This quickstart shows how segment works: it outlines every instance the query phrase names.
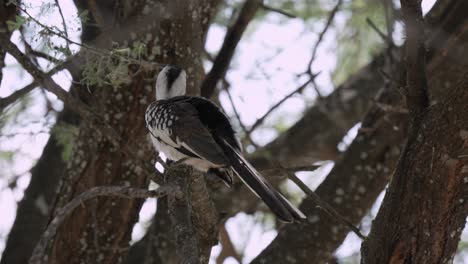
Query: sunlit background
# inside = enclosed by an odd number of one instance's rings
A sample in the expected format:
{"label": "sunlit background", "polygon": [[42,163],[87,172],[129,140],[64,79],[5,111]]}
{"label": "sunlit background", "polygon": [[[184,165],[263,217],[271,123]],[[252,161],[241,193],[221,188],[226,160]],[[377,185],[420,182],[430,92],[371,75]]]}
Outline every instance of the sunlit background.
{"label": "sunlit background", "polygon": [[[300,75],[306,71],[312,49],[325,22],[327,13],[335,4],[331,1],[322,1],[323,15],[300,14],[297,18],[289,18],[274,12],[263,13],[250,24],[247,31],[239,45],[226,77],[233,101],[229,100],[225,91],[220,92],[220,101],[224,109],[232,118],[241,137],[242,133],[233,111],[234,107],[239,111],[240,121],[248,128],[272,106],[307,80],[307,76]],[[2,118],[0,130],[0,254],[4,249],[7,236],[15,218],[17,205],[30,181],[30,169],[40,156],[49,136],[57,114],[64,106],[55,96],[41,89],[35,89],[26,99],[9,107]],[[326,96],[353,71],[366,64],[372,56],[385,46],[381,39],[362,21],[357,21],[344,9],[337,14],[331,29],[327,33],[318,49],[317,55],[312,67],[313,73],[320,73],[316,79],[317,88],[308,87],[301,93],[289,99],[270,115],[259,129],[252,134],[252,140],[260,146],[269,142],[299,119],[302,115],[318,98],[318,94]],[[227,221],[226,227],[237,251],[242,255],[243,263],[249,263],[276,235],[272,219],[263,217],[260,213],[249,215],[241,213]],[[1,98],[30,83],[32,79],[11,56],[7,55],[0,91]],[[241,1],[227,1],[227,6],[210,28],[206,45],[207,52],[215,55],[221,46],[229,19]],[[62,29],[62,22],[53,1],[24,0],[28,12],[44,24]],[[342,246],[337,250],[336,255],[341,263],[359,263],[359,249],[362,242],[353,234],[349,234]],[[71,39],[79,42],[80,24],[77,12],[72,0],[59,0],[68,26],[68,33]],[[142,238],[156,209],[156,199],[148,199],[140,212],[140,221],[135,225],[132,235],[133,242]],[[25,39],[34,49],[40,49],[45,44],[34,39],[40,29],[34,25],[24,29],[24,39],[17,30],[11,38],[23,50]],[[333,162],[328,162],[316,172],[304,172],[297,174],[312,188],[316,188],[332,168]],[[365,233],[369,232],[371,221],[378,211],[383,193],[360,225]],[[68,72],[62,71],[54,76],[54,80],[67,90],[71,84],[71,77]],[[465,229],[455,263],[467,263],[465,246],[468,236]],[[358,123],[340,143],[340,150],[344,150],[357,133]],[[363,21],[366,16],[379,21],[383,15],[374,10],[363,9],[364,15],[358,17]],[[393,37],[398,45],[402,43],[402,26],[397,23]],[[292,184],[285,184],[284,189],[300,198],[303,194]],[[39,59],[38,63],[46,70],[54,66],[45,60]],[[428,11],[435,0],[423,1],[424,12]],[[365,4],[365,1],[344,1],[347,6]],[[213,264],[221,249],[217,246],[212,251]],[[53,36],[49,41],[59,44],[64,41]],[[343,38],[350,34],[355,34],[353,42]],[[224,263],[238,263],[232,258],[228,258]],[[207,71],[212,65],[207,59],[205,64]],[[249,146],[246,151],[253,151],[255,147]],[[80,47],[72,45],[76,53]],[[269,1],[273,6],[279,1]]]}

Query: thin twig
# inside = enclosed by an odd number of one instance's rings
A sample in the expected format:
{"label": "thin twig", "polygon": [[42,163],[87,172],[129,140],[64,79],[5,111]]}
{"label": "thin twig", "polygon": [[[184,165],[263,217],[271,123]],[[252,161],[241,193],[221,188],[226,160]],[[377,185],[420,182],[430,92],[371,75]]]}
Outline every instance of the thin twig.
{"label": "thin twig", "polygon": [[394,43],[393,39],[394,23],[394,10],[393,1],[391,0],[383,0],[384,11],[385,15],[385,21],[387,32],[386,36],[389,38],[390,42],[390,43]]}
{"label": "thin twig", "polygon": [[247,133],[247,129],[243,123],[240,118],[240,114],[238,112],[236,107],[234,103],[234,101],[230,92],[229,83],[225,80],[223,80],[224,85],[224,89],[227,95],[234,113],[238,122],[242,129],[244,133],[246,139],[256,148],[260,147],[253,141],[253,140],[250,135],[250,133]]}
{"label": "thin twig", "polygon": [[312,50],[312,54],[308,64],[307,69],[305,72],[307,74],[312,75],[312,69],[311,69],[313,61],[315,60],[316,54],[318,50],[318,48],[322,41],[324,36],[330,27],[334,18],[340,7],[342,3],[342,0],[338,0],[337,4],[334,7],[330,12],[327,19],[325,26],[319,34],[318,38]]}
{"label": "thin twig", "polygon": [[287,100],[297,93],[301,92],[308,84],[310,84],[315,76],[313,76],[313,77],[300,86],[282,99],[274,105],[261,117],[252,125],[248,131],[247,129],[246,135],[250,135],[257,127],[261,125],[264,121],[274,110],[280,106]]}
{"label": "thin twig", "polygon": [[63,30],[64,33],[66,38],[66,46],[69,51],[70,49],[70,42],[67,40],[69,39],[67,26],[62,10],[58,1],[59,0],[55,0],[55,3],[57,7],[62,20]]}
{"label": "thin twig", "polygon": [[380,30],[377,26],[370,18],[366,18],[366,21],[373,30],[388,44],[388,46],[392,47],[396,47],[396,46],[393,42],[392,38],[387,35]]}
{"label": "thin twig", "polygon": [[296,18],[296,15],[290,13],[286,11],[267,5],[263,4],[262,3],[261,7],[266,10],[268,11],[272,11],[273,12],[278,13],[289,18]]}
{"label": "thin twig", "polygon": [[144,189],[128,187],[129,186],[101,186],[97,187],[94,187],[82,193],[74,198],[66,205],[58,210],[56,215],[42,235],[34,250],[28,264],[37,264],[46,263],[45,255],[47,246],[49,242],[55,235],[59,227],[76,208],[88,200],[101,196],[111,196],[125,198],[140,198],[161,197],[176,191],[174,188],[166,187],[160,187],[156,190],[152,191]]}
{"label": "thin twig", "polygon": [[313,202],[317,204],[320,209],[346,226],[360,238],[364,240],[367,237],[362,234],[358,228],[354,226],[351,222],[335,210],[334,208],[324,201],[313,191],[305,184],[293,173],[286,170],[289,177],[295,184],[311,198]]}
{"label": "thin twig", "polygon": [[208,98],[211,96],[216,88],[217,83],[222,80],[226,72],[234,54],[234,52],[247,26],[254,17],[257,11],[261,6],[262,0],[248,0],[245,1],[235,22],[229,29],[227,33],[222,46],[215,60],[211,69],[203,81],[201,87],[201,96]]}
{"label": "thin twig", "polygon": [[60,64],[64,62],[63,61],[52,56],[39,51],[37,51],[33,49],[32,48],[29,52],[30,54],[35,56],[38,57],[45,59],[56,64]]}

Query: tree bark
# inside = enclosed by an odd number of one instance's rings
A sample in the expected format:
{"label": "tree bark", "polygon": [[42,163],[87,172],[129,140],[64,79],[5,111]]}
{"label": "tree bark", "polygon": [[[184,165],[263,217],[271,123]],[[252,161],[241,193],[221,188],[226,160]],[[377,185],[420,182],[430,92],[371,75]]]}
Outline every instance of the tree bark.
{"label": "tree bark", "polygon": [[[362,245],[362,263],[451,263],[468,214],[468,206],[465,200],[468,193],[467,181],[468,177],[468,162],[466,158],[468,147],[468,116],[464,113],[468,111],[468,63],[465,59],[467,55],[468,37],[468,17],[462,11],[451,13],[465,22],[463,26],[457,27],[456,35],[446,41],[442,52],[434,54],[435,58],[429,66],[430,88],[443,87],[445,93],[433,98],[431,106],[416,116],[407,144],[400,159],[379,212],[373,223],[368,239]],[[409,87],[419,82],[408,82]],[[407,59],[412,60],[414,56]],[[414,86],[407,89],[418,87]]]}
{"label": "tree bark", "polygon": [[[147,139],[143,118],[145,109],[148,103],[154,100],[154,69],[148,70],[130,66],[130,74],[134,75],[129,85],[122,87],[92,87],[93,95],[90,105],[112,125],[124,140],[119,147],[124,148],[128,142],[138,142],[141,147],[138,153],[134,156],[125,155],[86,123],[81,123],[72,162],[69,164],[59,196],[58,208],[62,206],[76,195],[93,186],[104,185],[129,185],[144,187],[151,175],[146,174],[144,169],[138,166],[135,160],[154,155],[154,151]],[[216,5],[216,1],[201,0],[196,3],[187,4],[183,1],[166,1],[159,3],[128,2],[124,1],[118,3],[100,2],[91,10],[97,22],[102,21],[99,29],[105,37],[95,39],[92,44],[100,48],[110,48],[111,41],[130,46],[136,41],[145,43],[148,49],[143,59],[163,63],[175,63],[188,70],[188,90],[193,94],[197,93],[202,70],[200,60],[204,35]],[[142,201],[100,198],[74,211],[73,215],[62,225],[51,247],[50,263],[80,262],[120,263],[127,248],[131,229]],[[196,16],[185,16],[195,12]],[[144,27],[135,28],[139,25]]]}

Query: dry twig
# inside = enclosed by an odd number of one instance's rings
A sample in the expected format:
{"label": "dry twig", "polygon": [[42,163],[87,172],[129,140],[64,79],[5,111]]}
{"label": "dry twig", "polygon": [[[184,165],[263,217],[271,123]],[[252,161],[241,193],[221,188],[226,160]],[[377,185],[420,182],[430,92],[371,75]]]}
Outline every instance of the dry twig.
{"label": "dry twig", "polygon": [[311,69],[313,61],[315,60],[316,54],[318,50],[318,48],[322,41],[324,36],[330,27],[332,22],[333,22],[335,16],[338,11],[340,6],[341,6],[342,0],[339,0],[332,10],[330,12],[328,15],[326,23],[324,27],[321,32],[320,32],[317,40],[312,50],[312,54],[308,64],[307,69],[304,73],[307,74],[312,75],[312,69]]}
{"label": "dry twig", "polygon": [[161,197],[177,191],[173,188],[165,187],[161,187],[154,191],[123,186],[100,186],[98,187],[94,187],[82,193],[74,198],[66,205],[58,210],[56,215],[42,235],[38,243],[35,248],[29,261],[29,264],[37,264],[46,263],[46,251],[48,243],[55,235],[59,227],[74,210],[88,200],[101,196],[112,196],[126,198],[138,198]]}
{"label": "dry twig", "polygon": [[340,222],[346,226],[360,238],[362,239],[366,239],[366,236],[363,235],[357,227],[356,227],[348,220],[334,209],[334,208],[324,201],[313,191],[305,184],[293,173],[286,171],[290,179],[308,195],[318,206],[321,209],[326,213]]}
{"label": "dry twig", "polygon": [[377,26],[370,18],[366,18],[366,21],[373,30],[387,43],[389,47],[396,47],[396,46],[393,41],[391,36],[389,35],[387,35],[380,30]]}
{"label": "dry twig", "polygon": [[267,5],[263,4],[260,6],[265,10],[273,12],[280,14],[289,18],[296,18],[296,16],[295,15],[283,10]]}
{"label": "dry twig", "polygon": [[317,75],[313,75],[312,78],[307,81],[300,86],[296,89],[287,95],[270,108],[263,116],[258,119],[257,120],[246,132],[246,137],[249,137],[252,132],[259,126],[263,123],[266,118],[276,109],[280,106],[287,100],[297,93],[302,92],[307,85],[311,83],[316,76]]}

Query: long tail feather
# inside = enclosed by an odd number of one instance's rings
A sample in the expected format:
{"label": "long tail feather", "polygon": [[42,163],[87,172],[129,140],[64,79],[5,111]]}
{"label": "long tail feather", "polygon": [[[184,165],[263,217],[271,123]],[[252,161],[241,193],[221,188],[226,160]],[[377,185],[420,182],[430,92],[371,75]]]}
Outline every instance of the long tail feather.
{"label": "long tail feather", "polygon": [[280,193],[272,187],[270,183],[266,181],[260,173],[256,171],[250,163],[243,157],[239,151],[233,148],[230,144],[223,140],[222,139],[221,145],[224,152],[230,161],[234,171],[239,177],[258,197],[262,199],[265,203],[277,217],[286,222],[293,222],[294,220],[302,222],[305,221],[306,217],[301,211],[296,208]]}

